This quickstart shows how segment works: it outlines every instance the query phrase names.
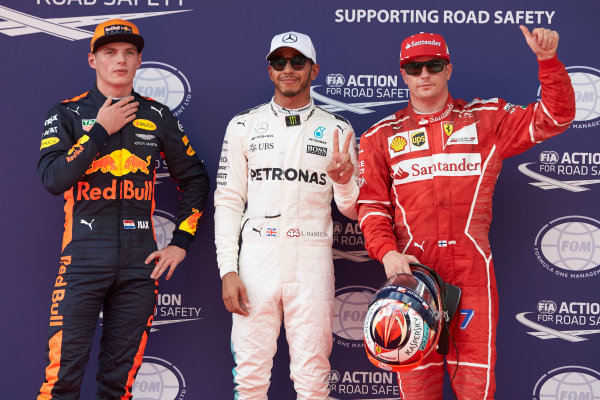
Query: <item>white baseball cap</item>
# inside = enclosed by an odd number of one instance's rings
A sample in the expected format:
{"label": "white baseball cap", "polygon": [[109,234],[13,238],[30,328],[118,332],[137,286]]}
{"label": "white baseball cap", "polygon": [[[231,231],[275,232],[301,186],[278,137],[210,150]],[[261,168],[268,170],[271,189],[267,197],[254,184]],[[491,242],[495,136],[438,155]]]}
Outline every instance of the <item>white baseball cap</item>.
{"label": "white baseball cap", "polygon": [[271,42],[270,50],[266,57],[267,61],[272,53],[281,48],[289,47],[295,49],[311,60],[316,64],[316,51],[309,36],[304,34],[291,31],[293,32],[287,32],[280,34],[274,36]]}

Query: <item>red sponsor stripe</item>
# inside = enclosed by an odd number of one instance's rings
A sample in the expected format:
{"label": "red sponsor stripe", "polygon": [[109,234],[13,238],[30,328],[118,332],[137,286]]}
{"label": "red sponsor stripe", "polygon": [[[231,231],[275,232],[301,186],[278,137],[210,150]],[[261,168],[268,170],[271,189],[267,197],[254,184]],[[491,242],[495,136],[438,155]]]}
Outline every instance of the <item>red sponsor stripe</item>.
{"label": "red sponsor stripe", "polygon": [[52,399],[51,391],[58,379],[58,374],[60,367],[62,340],[62,330],[59,330],[49,341],[49,364],[46,369],[46,380],[40,389],[40,393],[37,398],[37,400],[48,400]]}

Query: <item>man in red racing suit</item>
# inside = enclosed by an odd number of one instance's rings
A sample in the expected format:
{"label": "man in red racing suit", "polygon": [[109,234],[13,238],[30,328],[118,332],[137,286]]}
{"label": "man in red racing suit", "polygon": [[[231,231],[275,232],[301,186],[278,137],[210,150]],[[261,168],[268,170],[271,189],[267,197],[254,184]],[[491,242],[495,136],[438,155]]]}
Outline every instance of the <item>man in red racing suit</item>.
{"label": "man in red racing suit", "polygon": [[[498,98],[467,102],[452,98],[448,92],[447,82],[452,71],[447,48],[441,35],[423,33],[411,36],[402,43],[401,58],[401,72],[411,94],[411,101],[408,107],[378,122],[363,135],[360,142],[359,163],[361,188],[357,207],[360,224],[370,256],[383,262],[387,277],[400,272],[410,273],[408,262],[418,261],[437,270],[445,281],[462,288],[461,309],[469,311],[473,317],[467,330],[460,330],[456,318],[450,326],[451,334],[457,346],[459,358],[457,369],[457,351],[451,346],[447,359],[448,371],[451,377],[457,371],[451,386],[459,399],[493,399],[495,388],[494,368],[496,359],[495,341],[498,312],[497,292],[488,235],[491,218],[493,192],[503,159],[523,152],[534,145],[567,129],[575,114],[574,93],[564,66],[556,57],[558,33],[541,28],[531,31],[521,27],[527,43],[538,57],[541,100],[526,107],[516,106]],[[400,395],[405,400],[433,400],[442,398],[444,358],[434,351],[417,369],[399,375]]]}

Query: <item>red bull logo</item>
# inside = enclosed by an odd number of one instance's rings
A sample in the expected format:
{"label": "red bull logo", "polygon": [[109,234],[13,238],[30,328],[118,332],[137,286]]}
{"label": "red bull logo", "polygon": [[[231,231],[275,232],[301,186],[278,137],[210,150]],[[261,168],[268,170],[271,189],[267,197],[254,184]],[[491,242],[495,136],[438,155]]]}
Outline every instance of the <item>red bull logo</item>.
{"label": "red bull logo", "polygon": [[151,161],[151,156],[147,156],[146,161],[128,151],[127,149],[120,149],[93,161],[86,171],[86,175],[100,171],[103,173],[110,173],[115,176],[122,176],[131,173],[137,173],[139,170],[145,174],[150,174],[149,166]]}
{"label": "red bull logo", "polygon": [[117,180],[113,179],[109,187],[93,187],[89,182],[81,181],[78,182],[77,193],[76,199],[79,201],[84,200],[98,200],[102,199],[106,200],[125,199],[148,200],[152,200],[154,189],[153,181],[143,181],[144,187],[136,187],[133,181],[125,179],[117,185]]}
{"label": "red bull logo", "polygon": [[50,326],[63,326],[63,316],[59,310],[60,306],[60,302],[64,299],[67,282],[64,277],[67,271],[67,267],[71,264],[71,256],[70,255],[66,256],[62,256],[59,269],[55,283],[54,289],[52,293],[52,303],[50,313]]}
{"label": "red bull logo", "polygon": [[193,235],[195,233],[199,219],[202,214],[200,211],[194,208],[192,210],[193,214],[190,216],[180,224],[179,229],[183,230]]}
{"label": "red bull logo", "polygon": [[131,172],[136,173],[139,169],[146,174],[149,174],[148,166],[150,165],[151,156],[147,156],[147,162],[138,157],[133,154],[131,154],[125,161],[124,165],[124,169]]}
{"label": "red bull logo", "polygon": [[104,173],[111,171],[117,170],[117,165],[114,159],[109,154],[98,159],[93,161],[91,165],[87,168],[86,174],[90,174],[100,170]]}
{"label": "red bull logo", "polygon": [[89,140],[89,136],[85,135],[84,135],[70,148],[68,152],[68,156],[67,156],[65,161],[70,162],[74,159],[82,152],[83,152],[84,148],[83,144],[87,142]]}

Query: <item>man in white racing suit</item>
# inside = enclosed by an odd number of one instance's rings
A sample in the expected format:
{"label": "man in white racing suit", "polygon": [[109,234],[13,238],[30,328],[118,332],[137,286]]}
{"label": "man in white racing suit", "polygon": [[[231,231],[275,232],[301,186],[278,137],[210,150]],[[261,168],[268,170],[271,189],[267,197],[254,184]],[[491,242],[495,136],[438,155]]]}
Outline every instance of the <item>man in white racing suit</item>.
{"label": "man in white racing suit", "polygon": [[[316,78],[319,70],[313,45],[309,36],[296,32],[287,32],[273,37],[267,60],[269,75],[275,86],[274,97],[270,102],[239,114],[231,120],[227,128],[220,161],[215,196],[215,238],[225,306],[233,315],[231,340],[236,366],[234,376],[236,399],[267,399],[270,376],[282,319],[286,330],[291,362],[291,376],[299,399],[327,399],[328,389],[330,365],[328,359],[332,346],[332,325],[334,305],[334,276],[332,256],[332,236],[331,201],[333,197],[340,211],[349,218],[356,219],[355,206],[359,190],[356,181],[356,140],[349,121],[315,106],[310,96],[310,82]],[[242,242],[238,260],[238,242],[241,234]]]}

